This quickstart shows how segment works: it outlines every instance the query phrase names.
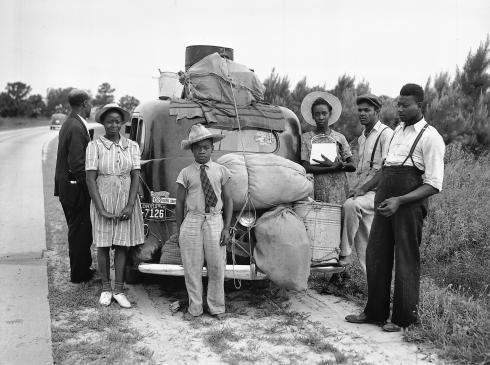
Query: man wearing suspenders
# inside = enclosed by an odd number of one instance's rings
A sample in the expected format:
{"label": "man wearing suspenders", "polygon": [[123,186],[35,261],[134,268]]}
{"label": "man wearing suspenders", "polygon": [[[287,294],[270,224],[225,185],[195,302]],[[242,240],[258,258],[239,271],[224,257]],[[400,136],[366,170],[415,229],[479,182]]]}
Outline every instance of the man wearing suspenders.
{"label": "man wearing suspenders", "polygon": [[364,131],[358,139],[358,160],[356,172],[356,179],[348,198],[343,207],[344,211],[344,220],[340,250],[340,263],[345,264],[350,261],[351,247],[355,248],[362,270],[366,274],[366,250],[369,234],[374,216],[374,207],[375,187],[369,188],[369,182],[381,168],[382,162],[386,157],[388,149],[393,133],[392,129],[379,121],[379,114],[382,104],[377,95],[367,94],[358,97],[356,101],[360,123],[364,126]]}
{"label": "man wearing suspenders", "polygon": [[[383,330],[393,332],[417,322],[417,307],[419,299],[420,269],[420,256],[419,251],[422,235],[423,220],[427,213],[427,198],[441,191],[444,171],[444,157],[445,147],[443,139],[436,129],[428,125],[422,114],[422,105],[424,98],[424,92],[421,86],[414,84],[407,84],[402,87],[398,101],[398,111],[401,122],[394,132],[383,168],[370,183],[378,188],[375,197],[375,213],[366,254],[366,260],[368,291],[368,300],[364,311],[358,315],[354,314],[346,316],[347,321],[355,323],[383,323]],[[393,262],[395,263],[395,277],[392,315],[391,322],[387,322],[390,315],[390,288],[392,276]]]}

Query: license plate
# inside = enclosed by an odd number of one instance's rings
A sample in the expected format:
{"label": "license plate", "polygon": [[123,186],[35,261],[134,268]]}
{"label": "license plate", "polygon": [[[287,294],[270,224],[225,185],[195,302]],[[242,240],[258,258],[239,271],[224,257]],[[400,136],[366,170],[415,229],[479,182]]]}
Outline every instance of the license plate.
{"label": "license plate", "polygon": [[169,210],[166,204],[154,203],[141,203],[141,207],[144,220],[163,221],[173,219],[173,211]]}

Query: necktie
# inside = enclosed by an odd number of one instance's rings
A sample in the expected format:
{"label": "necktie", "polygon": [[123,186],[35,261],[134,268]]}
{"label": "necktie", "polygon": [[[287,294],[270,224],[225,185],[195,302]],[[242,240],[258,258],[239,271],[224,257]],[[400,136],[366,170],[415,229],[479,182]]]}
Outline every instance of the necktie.
{"label": "necktie", "polygon": [[201,183],[205,199],[205,212],[208,213],[210,212],[210,207],[215,207],[217,203],[217,197],[212,187],[209,179],[205,170],[206,165],[202,164],[200,167],[200,175]]}

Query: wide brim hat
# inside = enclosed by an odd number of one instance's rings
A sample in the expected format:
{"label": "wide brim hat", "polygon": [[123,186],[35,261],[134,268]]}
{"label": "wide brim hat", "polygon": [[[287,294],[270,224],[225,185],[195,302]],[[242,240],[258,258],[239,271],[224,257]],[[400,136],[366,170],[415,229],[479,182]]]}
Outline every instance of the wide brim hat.
{"label": "wide brim hat", "polygon": [[114,103],[109,103],[111,104],[107,104],[101,108],[97,111],[95,117],[95,121],[102,124],[102,120],[101,119],[103,115],[107,112],[111,110],[117,110],[121,112],[123,116],[123,123],[129,122],[130,118],[130,112],[122,108],[118,105]]}
{"label": "wide brim hat", "polygon": [[219,134],[214,134],[209,131],[203,124],[197,123],[190,128],[187,140],[181,140],[181,147],[183,150],[187,150],[191,148],[192,144],[199,142],[206,139],[212,139],[214,143],[223,139],[226,136]]}
{"label": "wide brim hat", "polygon": [[330,93],[323,91],[315,91],[306,95],[301,104],[301,112],[304,119],[307,123],[316,127],[316,123],[312,115],[311,107],[316,100],[320,98],[326,101],[330,105],[332,109],[328,124],[328,125],[332,125],[339,120],[341,114],[342,108],[340,101],[337,97]]}

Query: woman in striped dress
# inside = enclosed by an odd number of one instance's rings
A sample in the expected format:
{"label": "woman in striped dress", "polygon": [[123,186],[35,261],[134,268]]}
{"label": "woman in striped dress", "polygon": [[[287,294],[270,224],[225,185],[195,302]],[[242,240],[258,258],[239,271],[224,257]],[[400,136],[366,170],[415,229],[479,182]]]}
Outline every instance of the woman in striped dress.
{"label": "woman in striped dress", "polygon": [[[129,118],[129,113],[115,104],[108,104],[99,110],[95,117],[96,121],[104,125],[105,135],[89,143],[86,152],[86,173],[87,183],[92,201],[90,210],[92,225],[93,241],[97,248],[97,254],[98,266],[102,281],[102,291],[99,303],[106,306],[110,305],[113,297],[121,307],[130,308],[131,306],[123,291],[124,275],[126,263],[126,248],[144,243],[144,236],[143,219],[139,199],[137,194],[140,170],[140,152],[138,144],[126,138],[119,133],[122,126]],[[115,249],[114,261],[115,271],[115,282],[113,293],[110,281],[110,259],[109,248]]]}

